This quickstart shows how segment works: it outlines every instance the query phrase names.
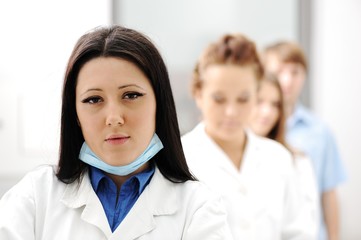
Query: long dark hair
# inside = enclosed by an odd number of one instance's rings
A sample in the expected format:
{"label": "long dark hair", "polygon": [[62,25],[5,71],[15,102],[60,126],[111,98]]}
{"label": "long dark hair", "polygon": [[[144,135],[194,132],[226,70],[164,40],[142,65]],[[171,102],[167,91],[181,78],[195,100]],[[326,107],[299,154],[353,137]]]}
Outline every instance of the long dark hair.
{"label": "long dark hair", "polygon": [[157,105],[156,110],[156,132],[163,143],[164,147],[152,160],[157,166],[162,174],[169,180],[173,182],[184,182],[188,180],[195,180],[188,168],[181,144],[179,128],[174,101],[167,69],[161,56],[154,44],[144,35],[134,30],[119,26],[113,26],[109,27],[99,27],[84,35],[77,42],[69,59],[64,79],[62,98],[61,125],[60,148],[57,176],[60,181],[67,183],[71,183],[79,179],[89,166],[78,159],[79,152],[84,140],[83,134],[78,124],[75,103],[75,93],[78,74],[83,65],[90,60],[99,57],[115,57],[127,60],[135,64],[147,77],[150,81],[154,91]]}

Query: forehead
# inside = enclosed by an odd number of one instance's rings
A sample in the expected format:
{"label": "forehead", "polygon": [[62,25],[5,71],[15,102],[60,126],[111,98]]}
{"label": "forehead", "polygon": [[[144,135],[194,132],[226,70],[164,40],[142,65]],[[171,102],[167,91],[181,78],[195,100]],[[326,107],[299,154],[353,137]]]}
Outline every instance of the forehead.
{"label": "forehead", "polygon": [[273,73],[277,73],[279,70],[282,63],[281,59],[279,57],[276,53],[272,52],[270,52],[265,55],[264,62],[266,70],[267,71]]}
{"label": "forehead", "polygon": [[77,79],[77,87],[82,87],[90,85],[107,85],[112,84],[116,85],[121,84],[135,84],[150,85],[150,81],[138,67],[133,63],[127,60],[119,58],[113,57],[97,57],[85,63],[80,70]]}
{"label": "forehead", "polygon": [[299,63],[295,62],[285,62],[280,65],[281,69],[281,70],[286,69],[295,69],[300,70],[298,69],[303,69],[303,65]]}
{"label": "forehead", "polygon": [[272,83],[268,81],[264,81],[260,83],[259,94],[261,96],[268,96],[273,98],[274,99],[279,99],[281,94],[278,88]]}
{"label": "forehead", "polygon": [[234,89],[238,88],[235,86],[249,85],[251,86],[256,85],[257,82],[256,75],[252,67],[247,67],[249,66],[244,67],[235,65],[209,65],[204,71],[202,75],[202,80],[204,81],[204,85],[210,87],[224,88],[231,87]]}

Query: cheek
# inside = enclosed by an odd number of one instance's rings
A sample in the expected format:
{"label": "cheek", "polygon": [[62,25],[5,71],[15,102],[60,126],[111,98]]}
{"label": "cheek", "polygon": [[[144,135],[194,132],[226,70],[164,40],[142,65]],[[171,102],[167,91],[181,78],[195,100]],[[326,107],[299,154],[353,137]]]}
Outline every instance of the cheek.
{"label": "cheek", "polygon": [[202,113],[204,120],[209,121],[211,121],[215,119],[217,115],[217,111],[218,113],[219,111],[217,107],[212,107],[212,105],[203,105],[201,109],[200,109]]}
{"label": "cheek", "polygon": [[272,111],[272,115],[273,125],[276,124],[277,120],[278,122],[280,112],[279,111],[278,109],[274,108]]}
{"label": "cheek", "polygon": [[98,112],[88,111],[90,110],[83,107],[85,106],[78,106],[77,104],[76,109],[78,123],[80,127],[83,134],[84,138],[87,138],[87,136],[91,136],[95,135],[98,130],[99,132],[99,128],[103,126],[105,122],[104,117]]}
{"label": "cheek", "polygon": [[209,96],[205,95],[199,95],[196,101],[198,109],[200,110],[204,118],[206,118],[209,116],[215,115],[215,112],[219,111],[219,104],[216,104]]}
{"label": "cheek", "polygon": [[76,109],[77,119],[78,123],[82,130],[87,127],[87,120],[86,122],[87,117],[86,116],[86,112],[82,110],[82,109],[77,106],[76,105]]}
{"label": "cheek", "polygon": [[251,105],[253,104],[248,104],[248,105],[243,112],[243,114],[242,114],[244,119],[247,120],[253,116],[254,112],[254,110],[256,106]]}
{"label": "cheek", "polygon": [[128,117],[127,121],[129,125],[134,127],[134,129],[140,129],[141,131],[148,130],[154,131],[156,126],[156,107],[154,106],[149,106],[143,108],[136,112],[131,113],[131,115],[128,115]]}
{"label": "cheek", "polygon": [[247,103],[243,106],[244,110],[244,112],[248,114],[248,115],[252,115],[254,111],[255,112],[259,112],[256,109],[258,108],[257,99],[255,96],[251,96],[251,97],[248,102],[249,103]]}
{"label": "cheek", "polygon": [[90,116],[91,115],[82,114],[78,114],[78,122],[79,124],[84,137],[85,138],[87,138],[87,136],[97,135],[98,129],[104,125],[104,121],[102,121],[102,119],[97,116],[93,114]]}
{"label": "cheek", "polygon": [[298,76],[296,83],[296,86],[299,92],[302,88],[304,83],[304,77],[302,76]]}

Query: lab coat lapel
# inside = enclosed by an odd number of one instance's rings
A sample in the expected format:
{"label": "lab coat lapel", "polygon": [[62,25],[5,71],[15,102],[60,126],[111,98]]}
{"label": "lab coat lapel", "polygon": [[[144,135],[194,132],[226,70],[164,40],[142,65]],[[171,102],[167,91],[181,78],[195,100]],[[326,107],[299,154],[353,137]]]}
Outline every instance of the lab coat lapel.
{"label": "lab coat lapel", "polygon": [[261,166],[261,161],[265,156],[263,157],[259,155],[262,154],[259,149],[258,137],[250,130],[248,128],[246,132],[247,136],[247,144],[244,153],[242,167],[242,174],[246,179],[251,178],[253,178],[255,173],[258,173]]}
{"label": "lab coat lapel", "polygon": [[196,131],[199,131],[199,133],[195,134],[196,138],[198,135],[199,139],[196,139],[196,141],[200,142],[202,147],[201,147],[203,151],[199,151],[206,154],[205,156],[206,162],[211,161],[216,165],[220,168],[219,169],[223,170],[225,174],[230,175],[236,179],[238,180],[239,178],[239,171],[234,165],[231,160],[216,142],[210,137],[208,135],[205,131],[205,127],[203,123],[200,123],[197,127]]}
{"label": "lab coat lapel", "polygon": [[88,171],[83,177],[80,184],[76,182],[68,185],[61,201],[67,206],[74,209],[84,207],[81,216],[83,220],[97,227],[109,238],[112,233],[101,203],[93,189],[89,178]]}
{"label": "lab coat lapel", "polygon": [[115,231],[112,239],[118,239],[129,240],[136,239],[145,234],[150,232],[156,228],[155,216],[170,215],[176,212],[179,205],[178,202],[178,198],[172,182],[165,179],[158,169],[157,167],[151,181],[139,198],[128,214]]}
{"label": "lab coat lapel", "polygon": [[153,214],[147,206],[142,204],[136,204],[139,202],[144,202],[148,201],[146,197],[145,199],[138,198],[137,202],[130,211],[126,217],[117,228],[114,233],[111,239],[118,239],[129,240],[136,239],[145,234],[153,230],[156,226]]}

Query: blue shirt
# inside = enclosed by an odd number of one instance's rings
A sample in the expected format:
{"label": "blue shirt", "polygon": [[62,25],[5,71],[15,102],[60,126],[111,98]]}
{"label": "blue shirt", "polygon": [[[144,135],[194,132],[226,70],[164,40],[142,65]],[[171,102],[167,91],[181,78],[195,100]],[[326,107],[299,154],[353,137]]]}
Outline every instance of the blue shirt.
{"label": "blue shirt", "polygon": [[288,143],[292,146],[304,152],[312,160],[314,167],[320,192],[324,192],[334,188],[346,179],[346,173],[334,138],[329,128],[307,109],[301,105],[298,105],[295,110],[294,114],[287,120],[287,127],[286,138]]}
{"label": "blue shirt", "polygon": [[98,197],[101,202],[108,220],[111,229],[114,233],[115,230],[126,216],[137,200],[138,198],[150,181],[153,175],[155,170],[155,166],[152,166],[148,169],[133,176],[123,183],[119,192],[117,192],[117,187],[113,181],[100,170],[94,167],[90,166],[90,177],[92,186]]}
{"label": "blue shirt", "polygon": [[[302,151],[311,159],[314,168],[320,195],[324,192],[331,190],[346,180],[346,173],[334,138],[329,128],[319,119],[302,105],[297,105],[294,113],[287,121],[287,126],[286,139],[289,144],[297,149]],[[323,221],[321,224],[321,235],[320,239],[324,239],[323,235],[325,234]],[[321,221],[323,220],[321,216]]]}

